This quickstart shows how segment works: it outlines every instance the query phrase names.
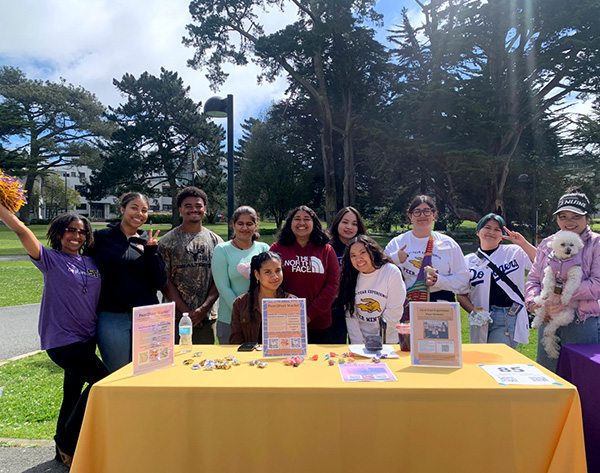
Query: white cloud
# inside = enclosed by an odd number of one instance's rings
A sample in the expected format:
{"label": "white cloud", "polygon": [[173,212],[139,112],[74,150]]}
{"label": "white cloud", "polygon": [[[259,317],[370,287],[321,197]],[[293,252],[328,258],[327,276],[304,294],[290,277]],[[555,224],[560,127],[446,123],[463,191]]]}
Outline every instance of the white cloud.
{"label": "white cloud", "polygon": [[[285,79],[281,78],[272,84],[257,85],[256,78],[260,70],[254,65],[243,67],[225,67],[232,74],[217,94],[210,90],[204,71],[197,71],[187,67],[187,60],[193,56],[193,49],[185,47],[180,40],[186,35],[185,26],[192,21],[188,9],[190,0],[132,0],[121,2],[110,0],[11,0],[0,2],[0,15],[3,25],[0,31],[0,64],[20,67],[30,78],[56,81],[61,77],[94,93],[106,105],[116,106],[123,100],[112,83],[113,78],[120,79],[126,72],[138,76],[145,71],[155,75],[160,74],[160,67],[177,71],[191,89],[191,95],[194,100],[204,102],[209,96],[234,94],[235,107],[236,139],[239,135],[239,123],[251,116],[256,116],[274,101],[282,97],[286,86]],[[283,13],[278,11],[263,17],[266,31],[271,31],[295,18],[295,9]]]}

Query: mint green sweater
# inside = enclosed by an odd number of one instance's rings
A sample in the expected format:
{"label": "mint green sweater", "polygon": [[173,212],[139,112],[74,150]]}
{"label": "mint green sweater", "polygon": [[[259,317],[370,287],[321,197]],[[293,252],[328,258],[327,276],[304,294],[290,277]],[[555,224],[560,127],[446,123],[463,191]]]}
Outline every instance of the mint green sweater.
{"label": "mint green sweater", "polygon": [[247,292],[249,288],[249,270],[252,257],[270,249],[266,243],[255,241],[250,249],[246,250],[237,249],[229,240],[216,246],[214,250],[211,266],[214,281],[219,293],[218,321],[230,324],[233,304],[234,300],[239,296]]}

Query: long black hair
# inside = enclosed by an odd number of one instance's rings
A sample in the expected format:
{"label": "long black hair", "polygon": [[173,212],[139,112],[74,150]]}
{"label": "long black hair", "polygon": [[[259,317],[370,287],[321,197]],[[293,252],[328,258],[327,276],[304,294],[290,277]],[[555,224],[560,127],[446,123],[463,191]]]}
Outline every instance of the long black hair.
{"label": "long black hair", "polygon": [[91,224],[86,217],[71,212],[67,212],[58,215],[50,222],[46,236],[48,240],[49,244],[52,249],[60,251],[62,248],[61,240],[67,227],[74,221],[80,221],[82,222],[87,233],[84,243],[80,249],[80,253],[87,248],[91,248],[94,242]]}
{"label": "long black hair", "polygon": [[278,243],[288,246],[292,245],[297,240],[291,228],[294,217],[297,212],[302,211],[308,213],[312,220],[313,224],[313,229],[309,237],[309,242],[311,242],[317,246],[323,246],[328,243],[329,239],[327,235],[323,230],[321,222],[315,212],[307,206],[301,205],[290,211],[286,219],[286,221],[279,234],[278,239]]}
{"label": "long black hair", "polygon": [[[252,257],[250,267],[250,284],[248,292],[250,299],[250,320],[254,321],[254,316],[253,312],[254,306],[254,292],[260,285],[258,280],[255,275],[255,271],[259,272],[264,262],[271,260],[276,260],[283,266],[282,259],[278,252],[265,251]],[[282,281],[281,288],[284,289],[284,281]],[[283,271],[282,276],[283,278]]]}
{"label": "long black hair", "polygon": [[365,247],[371,259],[373,265],[377,270],[387,263],[392,263],[392,260],[386,256],[380,246],[371,238],[365,235],[358,235],[349,241],[344,253],[342,263],[340,283],[339,298],[345,310],[349,312],[351,316],[353,316],[355,300],[356,285],[359,272],[353,265],[350,258],[350,251],[352,246],[357,243],[362,243]]}
{"label": "long black hair", "polygon": [[357,235],[362,234],[366,234],[367,230],[362,218],[358,210],[351,206],[347,206],[340,209],[334,218],[329,232],[330,237],[335,241],[341,242],[339,238],[339,233],[338,229],[339,225],[343,218],[346,213],[351,212],[356,217],[357,223]]}

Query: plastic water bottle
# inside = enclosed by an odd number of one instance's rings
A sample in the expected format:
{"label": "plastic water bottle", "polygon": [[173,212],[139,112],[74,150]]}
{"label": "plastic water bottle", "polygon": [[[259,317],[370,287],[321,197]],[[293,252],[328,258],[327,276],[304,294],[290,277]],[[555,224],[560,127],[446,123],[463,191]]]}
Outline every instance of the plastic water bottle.
{"label": "plastic water bottle", "polygon": [[192,342],[192,333],[193,327],[191,319],[188,313],[184,313],[179,323],[178,329],[180,338],[179,343],[181,353],[186,353],[191,352]]}

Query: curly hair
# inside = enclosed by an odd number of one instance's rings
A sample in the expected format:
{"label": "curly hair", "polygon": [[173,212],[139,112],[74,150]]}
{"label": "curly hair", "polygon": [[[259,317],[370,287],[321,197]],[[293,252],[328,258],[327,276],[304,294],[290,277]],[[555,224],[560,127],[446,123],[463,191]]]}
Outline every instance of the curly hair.
{"label": "curly hair", "polygon": [[203,201],[205,207],[209,206],[208,205],[208,198],[206,193],[202,190],[193,186],[189,186],[184,188],[178,193],[177,198],[177,207],[180,208],[184,200],[188,197],[200,197]]}
{"label": "curly hair", "polygon": [[309,242],[311,242],[317,246],[323,246],[328,243],[329,239],[327,235],[323,230],[321,222],[315,212],[307,206],[301,205],[290,211],[288,215],[285,223],[278,235],[278,242],[283,245],[290,246],[297,240],[291,228],[294,217],[299,211],[303,211],[309,214],[313,223],[313,229],[309,237]]}
{"label": "curly hair", "polygon": [[[229,226],[232,231],[232,240],[235,239],[235,224],[239,218],[243,215],[249,215],[251,219],[254,223],[258,229],[260,221],[257,213],[255,209],[249,206],[240,206],[234,211],[232,216],[229,222]],[[252,241],[260,240],[260,233],[257,231],[255,231],[252,237]]]}
{"label": "curly hair", "polygon": [[60,251],[62,248],[62,244],[61,240],[67,227],[74,221],[78,221],[82,222],[87,233],[84,243],[80,249],[80,253],[85,249],[93,247],[94,242],[92,228],[89,221],[86,217],[70,212],[63,213],[53,218],[49,225],[46,237],[51,248]]}
{"label": "curly hair", "polygon": [[343,255],[340,282],[340,288],[338,297],[344,308],[353,317],[355,300],[356,285],[359,272],[353,265],[350,258],[350,252],[353,245],[361,242],[365,247],[370,257],[372,265],[377,269],[381,268],[385,264],[393,262],[388,256],[386,256],[380,246],[371,238],[365,235],[358,235],[349,241]]}
{"label": "curly hair", "polygon": [[340,241],[338,228],[340,223],[345,215],[345,214],[349,212],[353,213],[356,218],[357,222],[357,235],[362,234],[366,234],[367,230],[362,218],[358,210],[351,206],[347,206],[342,208],[336,215],[333,220],[331,227],[329,231],[330,238],[336,241]]}
{"label": "curly hair", "polygon": [[[250,320],[254,321],[254,315],[253,311],[254,307],[254,292],[260,285],[255,275],[255,271],[259,272],[264,262],[271,260],[276,260],[283,266],[282,259],[279,253],[269,251],[265,251],[252,257],[250,268],[250,284],[248,292],[250,299]],[[284,289],[284,281],[282,280],[281,288]],[[283,271],[282,276],[283,278]]]}

